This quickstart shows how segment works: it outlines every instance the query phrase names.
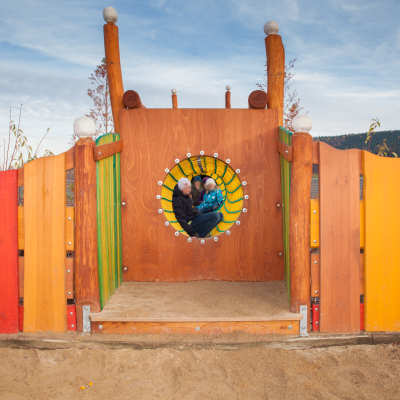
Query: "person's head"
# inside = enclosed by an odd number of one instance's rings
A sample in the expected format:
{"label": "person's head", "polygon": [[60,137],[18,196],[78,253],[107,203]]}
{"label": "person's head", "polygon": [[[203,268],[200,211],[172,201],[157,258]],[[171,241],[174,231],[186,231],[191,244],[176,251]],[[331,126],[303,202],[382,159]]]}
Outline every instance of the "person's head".
{"label": "person's head", "polygon": [[184,195],[189,195],[191,192],[191,184],[188,178],[180,178],[178,182],[178,187]]}
{"label": "person's head", "polygon": [[214,190],[217,186],[215,180],[211,178],[208,178],[205,184],[205,189],[209,191],[210,191]]}
{"label": "person's head", "polygon": [[196,176],[193,181],[193,184],[196,189],[199,190],[201,186],[201,178],[200,176]]}
{"label": "person's head", "polygon": [[207,176],[205,177],[204,177],[202,182],[203,184],[204,189],[205,187],[206,181],[210,178]]}

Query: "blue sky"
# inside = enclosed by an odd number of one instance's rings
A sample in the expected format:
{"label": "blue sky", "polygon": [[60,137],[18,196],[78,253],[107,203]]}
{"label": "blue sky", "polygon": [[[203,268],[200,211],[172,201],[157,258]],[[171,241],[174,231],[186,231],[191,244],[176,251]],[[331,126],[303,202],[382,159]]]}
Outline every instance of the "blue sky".
{"label": "blue sky", "polygon": [[271,19],[277,21],[286,47],[286,60],[297,58],[295,85],[303,106],[313,120],[313,136],[366,132],[372,118],[379,117],[384,130],[400,129],[400,2],[396,0],[367,1],[339,0],[321,1],[273,0],[213,0],[81,1],[15,0],[9,3],[3,0],[0,24],[0,140],[8,133],[9,106],[16,120],[19,104],[23,104],[22,128],[35,145],[49,126],[51,130],[44,146],[57,153],[67,150],[74,120],[90,111],[91,102],[87,95],[88,77],[104,56],[102,9],[108,5],[117,8],[124,88],[137,90],[147,108],[171,108],[170,90],[176,87],[180,108],[203,108],[224,107],[225,85],[232,85],[232,107],[246,109],[248,95],[263,78],[265,59],[263,24]]}

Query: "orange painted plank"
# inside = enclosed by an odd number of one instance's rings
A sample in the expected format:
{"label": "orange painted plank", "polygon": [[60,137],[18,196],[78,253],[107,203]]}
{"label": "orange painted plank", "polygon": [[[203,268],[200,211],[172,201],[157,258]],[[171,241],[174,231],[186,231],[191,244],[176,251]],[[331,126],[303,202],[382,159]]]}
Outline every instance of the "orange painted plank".
{"label": "orange painted plank", "polygon": [[320,218],[320,332],[356,332],[360,330],[360,295],[359,291],[360,247],[360,216],[359,193],[359,168],[360,150],[337,150],[323,142],[319,142],[319,176]]}
{"label": "orange painted plank", "polygon": [[399,205],[400,197],[400,160],[396,158],[379,157],[363,150],[364,172],[365,232],[364,270],[365,290],[365,331],[400,331],[400,209]]}
{"label": "orange painted plank", "polygon": [[66,155],[64,153],[58,156],[41,158],[27,163],[24,167],[24,217],[25,239],[24,304],[24,332],[50,331],[57,332],[63,332],[67,330],[67,323],[66,318],[67,308],[66,300],[65,257],[66,253],[65,238],[66,176],[65,168],[66,162]]}

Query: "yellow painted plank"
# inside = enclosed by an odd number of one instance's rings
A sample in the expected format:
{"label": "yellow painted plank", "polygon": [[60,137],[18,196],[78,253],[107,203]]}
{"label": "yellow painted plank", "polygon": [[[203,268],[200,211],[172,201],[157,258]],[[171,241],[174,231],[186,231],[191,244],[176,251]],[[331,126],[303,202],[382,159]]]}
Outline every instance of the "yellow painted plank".
{"label": "yellow painted plank", "polygon": [[400,331],[400,223],[400,209],[399,205],[400,193],[400,159],[379,157],[363,150],[364,201],[365,205],[365,242],[364,261],[365,309],[365,330],[370,331]]}
{"label": "yellow painted plank", "polygon": [[64,153],[58,156],[41,158],[27,163],[24,167],[24,218],[25,240],[24,303],[24,332],[33,332],[44,331],[63,332],[67,330],[67,324],[66,317],[67,313],[66,294],[65,261],[66,250],[65,239],[66,196],[65,175],[66,155]]}
{"label": "yellow painted plank", "polygon": [[[74,207],[66,207],[66,212],[65,216],[66,220],[65,225],[66,235],[65,233],[66,249],[68,251],[74,251],[74,217],[75,219],[74,211]],[[25,250],[25,242],[24,219],[24,207],[19,205],[18,210],[18,250]]]}
{"label": "yellow painted plank", "polygon": [[[320,248],[319,222],[319,214],[320,216],[319,207],[319,199],[311,199],[310,202],[310,248]],[[360,200],[360,248],[364,248],[365,239],[364,236],[364,207],[363,200]]]}

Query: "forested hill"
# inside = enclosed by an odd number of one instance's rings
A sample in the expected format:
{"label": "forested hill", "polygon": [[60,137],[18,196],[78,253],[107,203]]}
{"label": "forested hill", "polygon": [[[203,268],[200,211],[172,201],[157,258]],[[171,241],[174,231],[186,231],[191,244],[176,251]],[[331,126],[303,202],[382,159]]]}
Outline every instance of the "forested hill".
{"label": "forested hill", "polygon": [[[331,146],[341,150],[354,148],[359,149],[367,149],[369,144],[365,144],[367,133],[361,133],[359,134],[351,134],[336,136],[329,136],[313,137],[313,141],[322,141],[327,143]],[[385,138],[390,151],[392,146],[397,142],[396,146],[394,147],[393,152],[397,154],[400,158],[400,139],[397,141],[400,135],[400,130],[396,130],[392,131],[380,131],[373,135],[373,139],[371,145],[371,152],[377,154],[377,146],[382,143]]]}

